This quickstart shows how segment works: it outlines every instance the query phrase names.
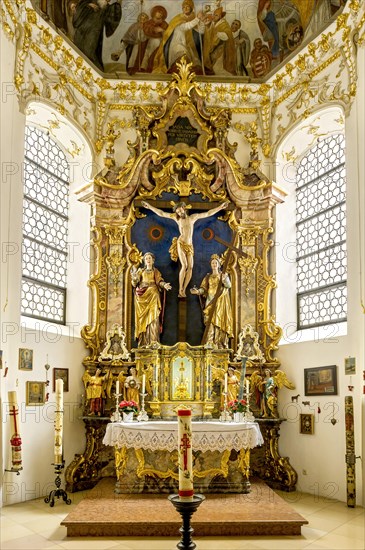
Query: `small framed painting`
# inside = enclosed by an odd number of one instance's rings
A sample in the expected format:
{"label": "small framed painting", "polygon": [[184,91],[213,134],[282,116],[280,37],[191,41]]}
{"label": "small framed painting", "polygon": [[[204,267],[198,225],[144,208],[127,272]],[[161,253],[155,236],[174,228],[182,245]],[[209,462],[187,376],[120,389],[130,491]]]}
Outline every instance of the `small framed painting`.
{"label": "small framed painting", "polygon": [[304,369],[304,387],[306,396],[325,395],[337,395],[337,365],[332,365],[330,366],[325,366],[321,367]]}
{"label": "small framed painting", "polygon": [[29,349],[21,348],[19,350],[19,359],[18,366],[19,370],[22,370],[29,371],[33,370],[33,350]]}
{"label": "small framed painting", "polygon": [[346,358],[345,359],[345,375],[349,375],[356,374],[356,358],[354,357],[348,357]]}
{"label": "small framed painting", "polygon": [[54,368],[53,371],[53,392],[55,392],[56,388],[56,380],[58,379],[62,379],[63,381],[63,391],[68,393],[69,389],[69,369],[67,368]]}
{"label": "small framed painting", "polygon": [[313,434],[314,432],[314,415],[312,414],[300,414],[300,433],[303,434]]}
{"label": "small framed painting", "polygon": [[46,396],[46,382],[32,381],[28,381],[26,384],[26,405],[44,405]]}

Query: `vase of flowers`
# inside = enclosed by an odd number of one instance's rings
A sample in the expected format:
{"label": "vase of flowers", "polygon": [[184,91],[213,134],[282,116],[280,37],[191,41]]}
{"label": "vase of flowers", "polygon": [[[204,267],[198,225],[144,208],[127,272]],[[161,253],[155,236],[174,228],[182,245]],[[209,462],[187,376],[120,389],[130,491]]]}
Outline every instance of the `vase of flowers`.
{"label": "vase of flowers", "polygon": [[228,408],[229,412],[233,414],[233,418],[235,422],[241,422],[243,419],[243,415],[246,411],[247,407],[247,403],[245,399],[237,399],[230,401],[228,404]]}
{"label": "vase of flowers", "polygon": [[133,416],[138,410],[138,404],[134,401],[133,400],[129,401],[124,400],[120,402],[119,407],[119,411],[121,415],[124,422],[133,422]]}

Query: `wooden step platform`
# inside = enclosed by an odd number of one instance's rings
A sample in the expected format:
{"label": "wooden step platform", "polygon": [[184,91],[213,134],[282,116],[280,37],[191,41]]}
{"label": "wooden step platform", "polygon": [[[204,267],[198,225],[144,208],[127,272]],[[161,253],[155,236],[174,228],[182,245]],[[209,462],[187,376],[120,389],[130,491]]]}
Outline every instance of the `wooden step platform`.
{"label": "wooden step platform", "polygon": [[[181,525],[181,518],[166,495],[138,494],[114,494],[115,478],[105,478],[91,491],[61,523],[67,528],[67,536],[72,537],[89,536],[123,536],[127,537],[140,536],[148,537],[157,536],[178,536]],[[292,536],[301,534],[301,526],[309,522],[296,512],[279,496],[260,480],[251,480],[251,494],[208,494],[191,520],[195,536]]]}

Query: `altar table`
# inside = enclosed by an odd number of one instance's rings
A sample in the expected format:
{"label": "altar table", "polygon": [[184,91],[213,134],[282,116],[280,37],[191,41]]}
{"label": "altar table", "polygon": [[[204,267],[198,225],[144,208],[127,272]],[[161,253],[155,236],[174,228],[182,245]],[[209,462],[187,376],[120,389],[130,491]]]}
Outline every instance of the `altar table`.
{"label": "altar table", "polygon": [[[103,443],[114,447],[117,478],[116,493],[135,493],[176,492],[178,488],[178,452],[177,421],[151,421],[153,422],[111,423],[107,425]],[[194,488],[196,492],[209,492],[246,493],[250,492],[249,471],[250,449],[263,444],[263,439],[258,424],[254,422],[237,423],[229,422],[200,421],[192,423],[192,437]]]}

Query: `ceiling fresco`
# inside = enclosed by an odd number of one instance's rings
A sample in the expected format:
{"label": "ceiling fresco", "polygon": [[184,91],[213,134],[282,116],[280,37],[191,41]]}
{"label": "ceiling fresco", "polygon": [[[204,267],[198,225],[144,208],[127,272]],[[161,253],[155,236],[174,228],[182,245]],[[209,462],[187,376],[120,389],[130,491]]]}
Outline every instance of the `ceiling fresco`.
{"label": "ceiling fresco", "polygon": [[215,1],[189,0],[177,1],[163,0],[34,0],[32,5],[48,19],[105,75],[120,78],[131,76],[146,78],[149,74],[154,79],[176,71],[176,63],[185,55],[192,64],[197,75],[217,80],[240,77],[244,81],[261,81],[270,75],[305,44],[318,34],[343,7],[345,0],[230,0],[224,2]]}

